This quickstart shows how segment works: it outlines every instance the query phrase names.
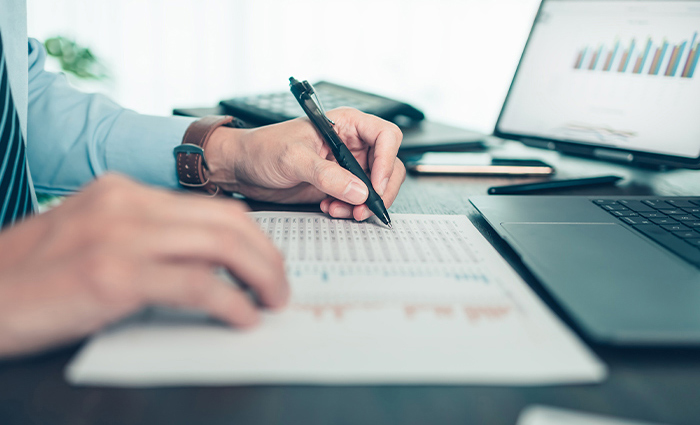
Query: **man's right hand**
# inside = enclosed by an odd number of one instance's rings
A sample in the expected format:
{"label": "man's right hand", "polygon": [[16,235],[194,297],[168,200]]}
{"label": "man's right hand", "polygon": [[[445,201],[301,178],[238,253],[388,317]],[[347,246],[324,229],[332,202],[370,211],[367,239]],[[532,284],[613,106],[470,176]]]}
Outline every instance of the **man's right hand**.
{"label": "man's right hand", "polygon": [[40,350],[83,337],[114,321],[147,305],[156,304],[200,309],[233,326],[246,327],[256,324],[260,313],[244,291],[215,277],[213,270],[218,266],[228,269],[234,277],[253,290],[262,305],[274,309],[283,307],[288,300],[289,290],[280,253],[246,214],[245,205],[233,200],[210,199],[192,195],[180,195],[144,187],[120,176],[108,175],[100,178],[81,193],[66,200],[61,206],[0,233],[0,357]]}

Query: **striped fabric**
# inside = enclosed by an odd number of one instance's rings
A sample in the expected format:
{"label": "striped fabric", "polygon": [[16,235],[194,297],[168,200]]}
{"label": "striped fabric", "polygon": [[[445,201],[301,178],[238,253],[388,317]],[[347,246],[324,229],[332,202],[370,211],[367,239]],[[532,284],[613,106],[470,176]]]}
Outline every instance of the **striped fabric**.
{"label": "striped fabric", "polygon": [[6,61],[1,34],[0,36],[0,209],[0,227],[4,228],[20,220],[33,212],[31,193],[27,173],[26,152],[17,112],[14,104],[8,79]]}

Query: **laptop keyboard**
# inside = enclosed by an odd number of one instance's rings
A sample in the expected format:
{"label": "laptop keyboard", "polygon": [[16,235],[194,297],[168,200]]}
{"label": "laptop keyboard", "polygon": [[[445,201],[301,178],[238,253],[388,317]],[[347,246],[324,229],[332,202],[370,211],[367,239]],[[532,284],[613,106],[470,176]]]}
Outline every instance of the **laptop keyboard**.
{"label": "laptop keyboard", "polygon": [[642,200],[624,199],[595,199],[591,201],[617,218],[621,221],[650,238],[683,259],[700,268],[700,198],[668,198],[664,199],[646,199]]}

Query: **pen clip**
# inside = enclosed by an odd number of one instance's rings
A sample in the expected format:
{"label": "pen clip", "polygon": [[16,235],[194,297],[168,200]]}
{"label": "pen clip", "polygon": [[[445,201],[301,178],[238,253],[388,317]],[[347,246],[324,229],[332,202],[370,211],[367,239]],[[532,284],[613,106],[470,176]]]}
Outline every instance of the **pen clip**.
{"label": "pen clip", "polygon": [[318,109],[322,114],[325,119],[332,125],[335,125],[334,121],[331,120],[327,115],[324,107],[317,95],[312,85],[308,81],[304,81],[304,84],[307,91],[312,100],[316,103]]}

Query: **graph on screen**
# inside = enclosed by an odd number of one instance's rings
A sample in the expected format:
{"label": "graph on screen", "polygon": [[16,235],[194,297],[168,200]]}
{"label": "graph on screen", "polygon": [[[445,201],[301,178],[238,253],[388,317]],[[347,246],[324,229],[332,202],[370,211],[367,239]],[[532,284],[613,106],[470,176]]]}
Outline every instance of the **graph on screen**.
{"label": "graph on screen", "polygon": [[547,1],[530,37],[498,125],[500,132],[515,134],[688,158],[697,158],[700,154],[700,127],[696,123],[700,113],[700,104],[697,100],[700,93],[700,9],[697,2],[683,1],[572,1]]}
{"label": "graph on screen", "polygon": [[698,41],[698,31],[689,38],[675,43],[670,42],[665,38],[661,38],[659,42],[650,37],[643,41],[634,38],[625,42],[619,39],[610,44],[588,45],[581,48],[576,52],[573,69],[584,71],[596,71],[610,73],[622,73],[683,78],[693,79],[700,57],[700,41]]}

